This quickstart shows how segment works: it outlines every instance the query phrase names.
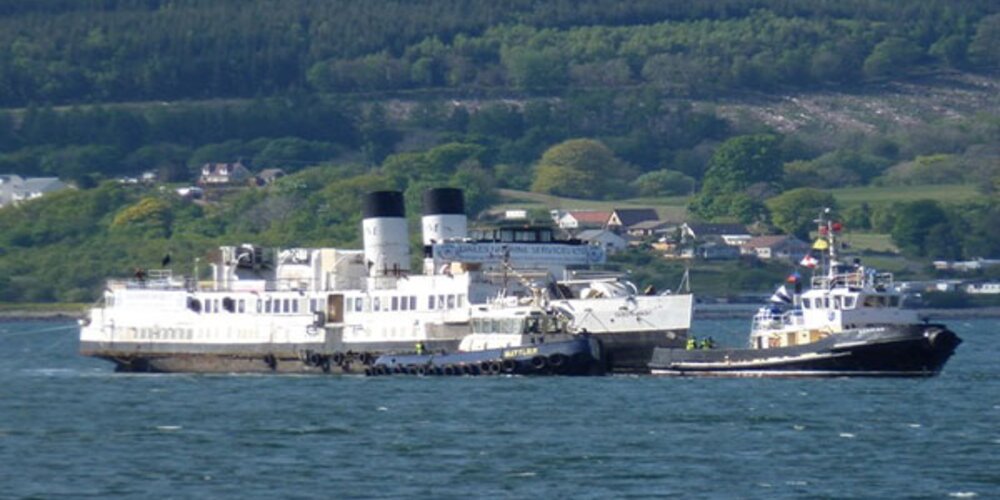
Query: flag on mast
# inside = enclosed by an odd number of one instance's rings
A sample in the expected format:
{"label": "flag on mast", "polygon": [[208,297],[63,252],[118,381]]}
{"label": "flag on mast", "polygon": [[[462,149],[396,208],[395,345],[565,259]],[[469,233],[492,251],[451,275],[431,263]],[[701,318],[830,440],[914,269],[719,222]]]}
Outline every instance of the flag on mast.
{"label": "flag on mast", "polygon": [[816,268],[818,265],[818,260],[810,254],[806,254],[800,262],[803,267],[811,268]]}
{"label": "flag on mast", "polygon": [[770,302],[777,303],[784,303],[788,304],[792,303],[792,298],[789,294],[787,289],[785,285],[781,285],[774,293],[770,298]]}

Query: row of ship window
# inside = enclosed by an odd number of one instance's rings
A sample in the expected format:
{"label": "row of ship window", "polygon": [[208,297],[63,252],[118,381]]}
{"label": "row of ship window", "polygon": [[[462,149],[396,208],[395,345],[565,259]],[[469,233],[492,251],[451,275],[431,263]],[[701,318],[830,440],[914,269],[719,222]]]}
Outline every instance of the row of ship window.
{"label": "row of ship window", "polygon": [[252,339],[256,333],[254,330],[245,329],[233,330],[204,329],[178,328],[138,327],[140,328],[129,328],[129,332],[134,340],[188,340],[218,338],[229,338]]}
{"label": "row of ship window", "polygon": [[[376,296],[374,297],[348,297],[346,301],[346,310],[355,312],[370,311],[376,312],[387,311],[405,311],[418,309],[417,296],[398,296],[384,297]],[[220,299],[207,299],[203,301],[193,298],[188,298],[188,307],[195,312],[214,313],[228,312],[233,313],[245,313],[247,309],[246,299],[234,299],[227,297]],[[294,314],[300,311],[300,299],[292,298],[256,299],[256,312],[267,314]],[[427,296],[427,310],[455,309],[463,307],[465,303],[465,294],[442,294]],[[308,312],[315,312],[323,310],[323,299],[309,299]]]}
{"label": "row of ship window", "polygon": [[[207,299],[203,301],[193,298],[188,298],[188,308],[196,312],[213,313],[227,312],[232,313],[247,313],[247,301],[243,299],[235,299],[227,297],[220,299]],[[266,298],[268,299],[256,299],[255,304],[256,313],[275,314],[289,314],[298,313],[300,309],[300,299],[291,298],[277,299]],[[310,312],[317,311],[321,300],[310,300]]]}
{"label": "row of ship window", "polygon": [[[416,296],[397,296],[385,297],[376,296],[372,297],[347,297],[346,310],[356,312],[369,311],[373,312],[388,311],[413,311],[418,310],[418,301]],[[441,294],[427,296],[427,310],[436,310],[462,308],[465,303],[465,294]]]}
{"label": "row of ship window", "polygon": [[[833,296],[813,299],[805,298],[802,301],[803,309],[851,309],[855,308],[856,302],[856,297],[852,296]],[[900,297],[896,296],[882,296],[871,295],[863,297],[861,307],[868,308],[899,307],[900,303]]]}

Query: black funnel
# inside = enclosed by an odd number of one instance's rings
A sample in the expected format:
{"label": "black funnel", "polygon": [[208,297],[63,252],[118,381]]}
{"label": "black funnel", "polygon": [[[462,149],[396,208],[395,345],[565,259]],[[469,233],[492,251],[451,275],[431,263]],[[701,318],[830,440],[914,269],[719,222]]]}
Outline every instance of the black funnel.
{"label": "black funnel", "polygon": [[405,210],[403,198],[403,193],[399,191],[377,191],[366,194],[363,200],[363,218],[367,219],[371,218],[394,217],[402,218],[405,217]]}
{"label": "black funnel", "polygon": [[461,189],[453,188],[434,188],[426,190],[423,194],[423,215],[465,214],[463,193]]}

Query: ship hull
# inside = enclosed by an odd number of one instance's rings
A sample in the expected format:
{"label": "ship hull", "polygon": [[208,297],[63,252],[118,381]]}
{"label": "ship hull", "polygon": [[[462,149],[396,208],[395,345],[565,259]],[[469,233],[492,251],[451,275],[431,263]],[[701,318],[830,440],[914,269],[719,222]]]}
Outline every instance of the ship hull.
{"label": "ship hull", "polygon": [[[412,353],[416,344],[410,342],[376,342],[344,344],[335,341],[297,344],[220,344],[145,342],[102,342],[80,341],[80,354],[112,361],[119,372],[179,373],[292,373],[315,374],[363,373],[365,367],[380,355]],[[646,373],[655,348],[669,348],[683,345],[686,332],[664,331],[596,334],[591,336],[602,342],[604,370],[618,373]],[[425,348],[433,352],[456,352],[460,340],[423,340]]]}
{"label": "ship hull", "polygon": [[600,340],[604,349],[608,371],[616,373],[649,373],[649,364],[652,359],[654,350],[658,348],[678,348],[683,346],[686,340],[687,331],[674,331],[656,331],[626,332],[610,334],[593,334],[596,338]]}
{"label": "ship hull", "polygon": [[601,349],[601,342],[593,337],[587,336],[560,341],[552,341],[524,346],[445,354],[409,355],[386,355],[379,358],[365,371],[369,376],[390,375],[525,375],[533,376],[544,375],[566,375],[570,376],[601,375],[605,373],[605,362]]}
{"label": "ship hull", "polygon": [[[106,360],[114,363],[116,372],[171,373],[271,373],[294,374],[361,374],[378,356],[388,352],[411,352],[415,346],[411,343],[371,343],[349,347],[333,346],[327,343],[305,344],[161,344],[118,342],[113,343],[91,342],[81,342],[80,349],[81,354]],[[457,349],[458,341],[424,341],[428,349],[448,352]]]}
{"label": "ship hull", "polygon": [[649,365],[651,372],[658,375],[736,377],[832,377],[855,376],[890,377],[924,377],[938,374],[962,340],[942,325],[901,325],[848,330],[808,344],[785,347],[760,349],[722,349],[702,350],[656,349]]}

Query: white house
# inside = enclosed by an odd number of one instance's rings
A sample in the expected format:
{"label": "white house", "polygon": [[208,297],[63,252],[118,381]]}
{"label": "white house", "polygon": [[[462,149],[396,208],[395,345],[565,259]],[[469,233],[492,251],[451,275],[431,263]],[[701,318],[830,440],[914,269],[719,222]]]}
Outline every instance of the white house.
{"label": "white house", "polygon": [[720,224],[698,223],[684,223],[681,227],[683,236],[685,240],[705,241],[717,238],[722,240],[725,244],[738,247],[743,245],[752,238],[746,227],[740,224]]}
{"label": "white house", "polygon": [[659,238],[676,231],[679,223],[662,220],[645,220],[631,225],[626,231],[628,235],[638,238]]}
{"label": "white house", "polygon": [[793,236],[785,235],[767,235],[761,236],[753,237],[741,246],[741,253],[744,255],[753,255],[762,260],[779,259],[783,259],[796,260],[802,257],[810,248],[808,244]]}
{"label": "white house", "polygon": [[992,282],[985,283],[974,283],[966,286],[966,293],[973,294],[1000,294],[1000,283]]}
{"label": "white house", "polygon": [[176,193],[183,198],[188,199],[200,199],[203,197],[204,193],[203,189],[199,187],[195,186],[187,186],[187,187],[176,188]]}
{"label": "white house", "polygon": [[620,208],[613,211],[607,221],[606,228],[621,234],[627,233],[633,226],[646,221],[658,221],[659,217],[655,209],[649,208],[638,208],[622,209]]}
{"label": "white house", "polygon": [[601,246],[610,254],[623,250],[628,246],[627,240],[612,231],[601,229],[582,230],[576,237],[582,241],[592,244]]}
{"label": "white house", "polygon": [[244,182],[252,176],[251,172],[239,161],[234,163],[207,163],[202,166],[202,173],[198,183],[207,186],[222,186],[227,185],[240,184]]}
{"label": "white house", "polygon": [[8,175],[0,175],[0,207],[8,205],[16,204],[20,202],[41,197],[49,193],[69,188],[69,186],[55,177],[22,178],[18,175],[10,174]]}
{"label": "white house", "polygon": [[590,229],[597,229],[604,228],[611,216],[611,212],[591,210],[581,210],[559,211],[554,210],[552,214],[553,219],[559,228],[571,231]]}
{"label": "white house", "polygon": [[986,259],[978,258],[967,261],[934,261],[933,264],[936,270],[953,270],[965,272],[972,271],[976,271],[995,266],[1000,265],[1000,260],[996,259]]}

